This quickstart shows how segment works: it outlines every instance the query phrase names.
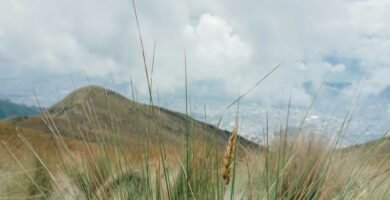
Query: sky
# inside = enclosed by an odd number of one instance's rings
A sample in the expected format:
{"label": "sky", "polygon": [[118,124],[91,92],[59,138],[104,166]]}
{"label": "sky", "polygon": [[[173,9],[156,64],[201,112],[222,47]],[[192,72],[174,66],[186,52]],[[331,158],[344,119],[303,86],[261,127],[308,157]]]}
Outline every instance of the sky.
{"label": "sky", "polygon": [[[151,70],[153,52],[155,43],[155,60],[153,74],[153,91],[162,97],[183,96],[184,86],[184,58],[186,54],[190,95],[205,99],[222,99],[228,101],[243,93],[277,65],[282,66],[245,98],[271,105],[286,101],[291,96],[294,105],[304,106],[310,103],[323,82],[324,86],[321,90],[321,99],[325,102],[348,102],[358,91],[364,102],[386,104],[385,114],[390,115],[390,41],[390,0],[332,0],[270,1],[248,0],[237,1],[229,0],[168,0],[164,1],[150,0],[135,0],[149,71]],[[0,8],[0,97],[13,99],[29,104],[32,97],[32,87],[48,106],[77,87],[86,83],[104,84],[119,88],[129,84],[130,77],[142,97],[148,93],[136,23],[131,0],[66,0],[1,0]]]}

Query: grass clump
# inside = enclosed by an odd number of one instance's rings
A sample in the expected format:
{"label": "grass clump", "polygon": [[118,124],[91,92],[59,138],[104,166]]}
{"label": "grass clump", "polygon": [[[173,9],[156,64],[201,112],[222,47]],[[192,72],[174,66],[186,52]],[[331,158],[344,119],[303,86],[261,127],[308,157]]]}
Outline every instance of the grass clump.
{"label": "grass clump", "polygon": [[33,174],[33,178],[35,183],[34,185],[31,181],[28,187],[28,195],[31,196],[40,197],[42,198],[50,196],[50,190],[51,192],[53,186],[52,185],[50,176],[48,172],[44,167],[41,162],[37,159],[36,158],[35,165],[35,169]]}

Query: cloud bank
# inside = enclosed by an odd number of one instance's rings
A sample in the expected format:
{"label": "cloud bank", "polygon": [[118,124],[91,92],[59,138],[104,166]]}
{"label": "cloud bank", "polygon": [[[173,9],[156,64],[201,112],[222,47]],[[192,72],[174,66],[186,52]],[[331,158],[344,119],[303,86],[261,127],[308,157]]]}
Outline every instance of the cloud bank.
{"label": "cloud bank", "polygon": [[[248,97],[258,99],[265,103],[271,103],[285,99],[291,94],[296,104],[307,104],[313,96],[313,90],[317,90],[328,72],[326,89],[333,91],[332,95],[350,97],[362,78],[366,81],[363,96],[379,96],[390,86],[390,24],[388,23],[390,6],[390,0],[304,0],[299,2],[246,0],[246,1],[219,0],[211,1],[191,1],[171,0],[162,2],[155,0],[136,1],[149,66],[151,66],[153,45],[156,41],[155,69],[153,73],[155,90],[161,95],[182,94],[184,83],[184,52],[186,52],[192,94],[231,98],[243,92],[279,63],[283,63],[282,67],[276,72]],[[17,84],[26,85],[39,81],[41,77],[48,79],[75,73],[85,73],[92,79],[114,79],[117,83],[128,82],[131,75],[140,92],[146,92],[146,85],[133,11],[130,2],[125,0],[102,1],[82,0],[55,1],[50,0],[3,0],[0,4],[0,75],[5,85],[14,85],[16,81],[8,79],[18,78]],[[55,87],[51,84],[39,84],[43,87]],[[55,85],[61,86],[61,82],[56,81]]]}

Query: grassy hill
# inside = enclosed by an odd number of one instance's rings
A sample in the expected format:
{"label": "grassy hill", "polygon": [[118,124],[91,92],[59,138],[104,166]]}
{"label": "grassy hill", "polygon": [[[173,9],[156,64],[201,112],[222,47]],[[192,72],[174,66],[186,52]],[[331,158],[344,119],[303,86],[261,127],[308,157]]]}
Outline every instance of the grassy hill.
{"label": "grassy hill", "polygon": [[[203,157],[213,160],[222,160],[224,149],[230,136],[230,132],[219,129],[213,126],[188,117],[183,114],[158,107],[154,107],[134,102],[115,92],[96,86],[89,86],[75,91],[51,107],[41,115],[15,118],[9,118],[4,121],[0,121],[0,141],[4,143],[0,153],[0,174],[8,174],[15,177],[15,181],[23,183],[16,189],[11,181],[0,188],[0,192],[4,194],[10,193],[15,194],[37,194],[44,195],[29,181],[29,177],[25,170],[31,171],[30,177],[47,177],[40,185],[46,185],[46,179],[50,179],[50,174],[41,169],[43,165],[53,173],[65,173],[72,177],[76,176],[75,182],[85,162],[91,163],[93,170],[107,170],[107,166],[102,168],[95,162],[102,162],[107,163],[107,159],[113,161],[109,163],[124,162],[129,162],[132,168],[140,169],[147,163],[154,163],[153,168],[159,168],[161,164],[154,165],[163,161],[165,167],[177,171],[177,164],[184,162],[183,158],[187,144],[187,137],[194,150],[190,152],[192,159],[199,159]],[[238,136],[240,143],[237,153],[239,159],[243,159],[246,154],[258,146]],[[213,170],[214,162],[204,163],[204,168]],[[40,163],[38,157],[42,160],[44,164]],[[105,179],[99,179],[100,183]],[[144,160],[146,155],[148,160]],[[91,178],[96,181],[96,177]],[[112,166],[108,168],[112,170]]]}
{"label": "grassy hill", "polygon": [[8,100],[1,100],[0,98],[0,119],[2,119],[13,116],[27,116],[34,115],[38,114],[39,110],[38,108],[34,107],[28,107],[30,106],[16,104]]}
{"label": "grassy hill", "polygon": [[384,161],[388,162],[389,169],[390,167],[390,137],[385,137],[387,138],[383,138],[376,140],[372,141],[361,144],[354,145],[343,149],[343,152],[347,154],[345,155],[356,154],[371,154],[370,156],[372,161],[376,163],[379,163]]}
{"label": "grassy hill", "polygon": [[[185,136],[188,131],[191,136],[202,142],[211,141],[216,135],[216,141],[220,146],[224,146],[229,136],[230,132],[219,129],[213,126],[188,117],[183,114],[158,107],[153,110],[151,106],[134,102],[119,94],[101,87],[95,86],[89,86],[77,90],[72,93],[51,107],[44,116],[35,116],[19,119],[9,119],[8,121],[17,126],[29,128],[49,133],[54,131],[63,136],[72,137],[96,142],[107,138],[116,139],[134,146],[140,146],[147,140],[156,145],[159,139],[163,139],[165,143],[179,147],[184,145]],[[243,145],[248,145],[257,146],[243,138],[239,138]]]}

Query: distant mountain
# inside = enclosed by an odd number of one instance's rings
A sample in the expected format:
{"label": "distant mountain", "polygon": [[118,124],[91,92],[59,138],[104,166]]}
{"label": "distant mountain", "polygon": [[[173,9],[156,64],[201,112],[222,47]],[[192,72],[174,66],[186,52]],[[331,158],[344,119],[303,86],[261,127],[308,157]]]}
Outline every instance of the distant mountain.
{"label": "distant mountain", "polygon": [[0,100],[0,119],[1,119],[13,116],[28,116],[35,115],[39,113],[39,109],[35,107],[31,107],[14,103],[9,100]]}

